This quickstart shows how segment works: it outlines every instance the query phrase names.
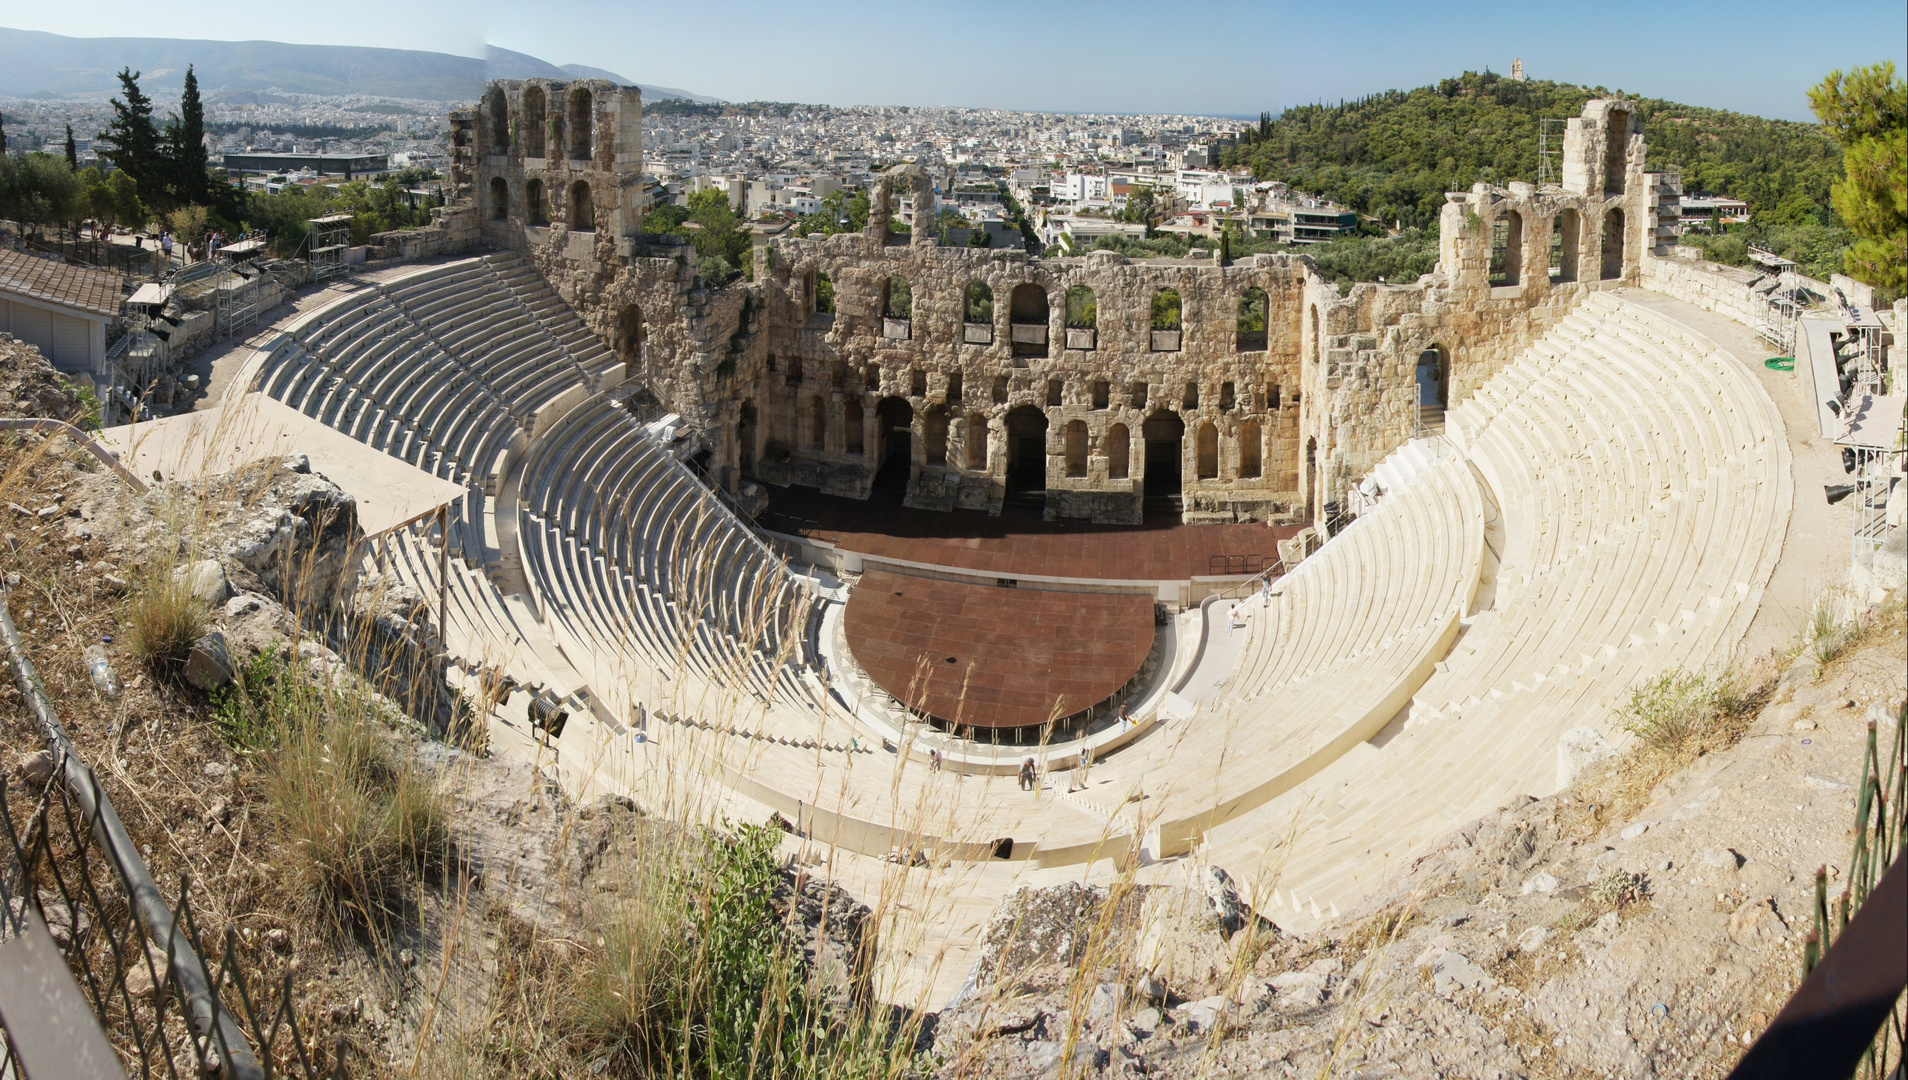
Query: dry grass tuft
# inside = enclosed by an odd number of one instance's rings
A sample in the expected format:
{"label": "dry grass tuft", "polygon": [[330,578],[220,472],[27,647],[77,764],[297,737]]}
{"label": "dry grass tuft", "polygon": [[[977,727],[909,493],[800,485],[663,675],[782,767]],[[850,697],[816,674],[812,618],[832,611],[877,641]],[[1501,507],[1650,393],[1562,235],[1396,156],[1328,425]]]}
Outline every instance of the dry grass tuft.
{"label": "dry grass tuft", "polygon": [[442,866],[449,836],[448,810],[428,777],[390,746],[369,704],[353,693],[309,687],[267,698],[269,711],[252,719],[242,730],[265,744],[265,790],[295,857],[292,875],[302,899],[318,911],[366,926],[376,926],[400,911],[409,888]]}
{"label": "dry grass tuft", "polygon": [[174,573],[176,563],[171,559],[160,559],[147,567],[141,580],[126,601],[124,614],[127,642],[137,657],[157,674],[166,675],[175,674],[181,669],[194,642],[205,634],[211,623],[211,612],[194,593],[188,580]]}
{"label": "dry grass tuft", "polygon": [[1773,691],[1772,681],[1751,678],[1735,667],[1712,673],[1666,671],[1633,687],[1629,700],[1618,713],[1623,728],[1637,738],[1634,747],[1613,766],[1585,782],[1585,799],[1598,807],[1597,820],[1620,820],[1642,810],[1655,786],[1701,756],[1728,748],[1741,738]]}

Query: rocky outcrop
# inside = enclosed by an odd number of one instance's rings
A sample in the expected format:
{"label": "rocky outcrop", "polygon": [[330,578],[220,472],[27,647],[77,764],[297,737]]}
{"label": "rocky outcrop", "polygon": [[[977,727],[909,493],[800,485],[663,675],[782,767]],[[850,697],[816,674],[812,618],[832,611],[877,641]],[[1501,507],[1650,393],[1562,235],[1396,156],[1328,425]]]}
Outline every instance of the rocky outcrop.
{"label": "rocky outcrop", "polygon": [[0,333],[0,417],[42,417],[72,421],[82,412],[79,394],[62,377],[36,346],[19,340],[8,334]]}

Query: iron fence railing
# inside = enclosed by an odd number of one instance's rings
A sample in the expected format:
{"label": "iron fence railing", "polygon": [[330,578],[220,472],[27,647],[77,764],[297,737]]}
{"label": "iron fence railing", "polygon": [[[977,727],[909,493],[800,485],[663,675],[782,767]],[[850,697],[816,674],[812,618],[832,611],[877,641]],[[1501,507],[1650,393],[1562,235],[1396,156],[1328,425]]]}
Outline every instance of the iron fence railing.
{"label": "iron fence railing", "polygon": [[[0,591],[0,632],[16,684],[53,760],[50,775],[38,792],[0,782],[0,940],[24,940],[36,918],[47,930],[127,1075],[143,1078],[217,1075],[245,1079],[345,1077],[347,1045],[341,1040],[327,1063],[299,1027],[290,968],[275,985],[266,985],[260,954],[228,928],[210,952],[189,900],[191,882],[182,876],[175,901],[162,893],[94,773],[77,755],[6,611],[4,591]],[[33,1076],[25,1042],[77,1037],[67,1029],[32,1023],[31,1016],[6,1015],[0,1043],[0,1076]],[[9,1012],[32,1007],[14,1003]]]}

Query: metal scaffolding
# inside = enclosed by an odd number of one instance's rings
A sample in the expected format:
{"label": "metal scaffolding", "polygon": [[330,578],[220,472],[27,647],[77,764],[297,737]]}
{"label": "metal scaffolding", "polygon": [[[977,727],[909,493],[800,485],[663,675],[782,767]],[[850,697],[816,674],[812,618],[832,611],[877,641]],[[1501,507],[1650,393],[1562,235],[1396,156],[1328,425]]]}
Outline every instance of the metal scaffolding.
{"label": "metal scaffolding", "polygon": [[353,215],[347,213],[337,213],[308,220],[308,260],[314,282],[345,274],[347,270],[345,257],[349,244],[349,225]]}

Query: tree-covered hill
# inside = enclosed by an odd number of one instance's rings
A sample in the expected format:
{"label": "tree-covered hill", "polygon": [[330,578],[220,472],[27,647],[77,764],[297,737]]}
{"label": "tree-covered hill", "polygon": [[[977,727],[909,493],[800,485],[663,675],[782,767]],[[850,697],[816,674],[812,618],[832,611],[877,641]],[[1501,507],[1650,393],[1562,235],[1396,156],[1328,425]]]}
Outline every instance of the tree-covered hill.
{"label": "tree-covered hill", "polygon": [[[1545,81],[1515,81],[1490,73],[1465,75],[1409,91],[1395,90],[1348,102],[1295,107],[1249,131],[1227,162],[1248,166],[1262,179],[1274,179],[1328,198],[1389,224],[1434,226],[1445,191],[1468,189],[1473,182],[1537,181],[1540,119],[1577,117],[1586,101],[1610,94],[1609,90]],[[1831,184],[1842,175],[1841,148],[1820,125],[1769,119],[1636,97],[1645,126],[1650,169],[1682,172],[1686,191],[1723,193],[1748,201],[1759,226],[1829,225]],[[1560,149],[1562,125],[1553,125],[1553,149]]]}

